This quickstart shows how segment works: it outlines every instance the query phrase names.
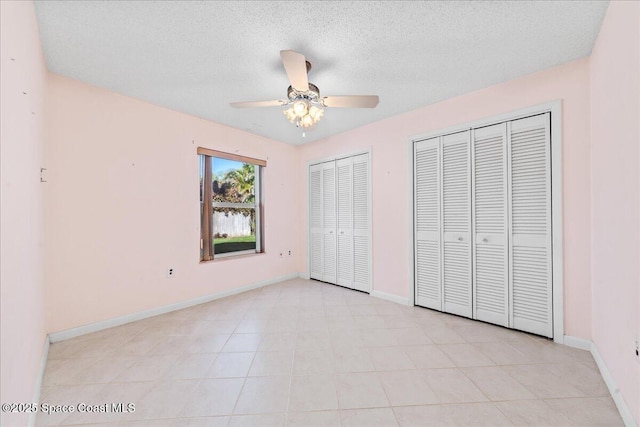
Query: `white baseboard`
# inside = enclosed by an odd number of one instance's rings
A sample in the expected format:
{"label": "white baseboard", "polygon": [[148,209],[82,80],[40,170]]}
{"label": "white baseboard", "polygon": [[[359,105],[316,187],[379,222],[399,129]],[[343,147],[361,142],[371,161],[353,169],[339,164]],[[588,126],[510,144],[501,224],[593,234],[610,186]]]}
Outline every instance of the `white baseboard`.
{"label": "white baseboard", "polygon": [[405,297],[401,297],[396,295],[383,292],[375,290],[373,290],[370,294],[371,296],[382,299],[397,303],[403,305],[409,305],[409,299]]}
{"label": "white baseboard", "polygon": [[592,341],[576,337],[565,335],[564,337],[563,344],[573,348],[577,348],[582,350],[591,351]]}
{"label": "white baseboard", "polygon": [[603,360],[595,344],[591,342],[591,346],[590,350],[613,399],[624,423],[628,427],[637,427],[630,410],[623,398],[619,389],[616,385],[610,372]]}
{"label": "white baseboard", "polygon": [[299,277],[298,273],[293,273],[288,275],[272,278],[237,288],[176,303],[118,317],[73,328],[48,334],[51,343],[57,342],[121,325],[151,317],[182,309],[248,291]]}
{"label": "white baseboard", "polygon": [[591,353],[596,363],[614,402],[626,427],[637,427],[630,410],[623,398],[618,387],[617,387],[609,370],[605,364],[595,344],[590,340],[564,335],[564,345],[588,351]]}
{"label": "white baseboard", "polygon": [[309,280],[310,278],[309,274],[301,272],[299,274],[298,272],[298,277],[300,278]]}
{"label": "white baseboard", "polygon": [[[36,384],[34,396],[32,402],[39,404],[40,400],[42,384],[46,367],[50,342],[49,336],[47,335],[44,342],[41,358],[40,365],[40,369],[36,380]],[[37,412],[31,412],[28,419],[28,426],[31,427],[35,426]]]}

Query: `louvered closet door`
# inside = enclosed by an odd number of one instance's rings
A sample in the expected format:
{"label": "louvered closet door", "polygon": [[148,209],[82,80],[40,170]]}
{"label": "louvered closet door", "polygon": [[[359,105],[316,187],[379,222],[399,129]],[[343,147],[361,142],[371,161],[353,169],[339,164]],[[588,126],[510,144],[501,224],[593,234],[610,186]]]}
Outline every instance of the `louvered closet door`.
{"label": "louvered closet door", "polygon": [[365,154],[352,157],[353,189],[353,257],[354,262],[353,267],[354,271],[353,288],[359,290],[366,292],[370,292],[371,288],[370,241],[370,205],[369,192],[370,175],[369,154]]}
{"label": "louvered closet door", "polygon": [[323,280],[323,247],[324,233],[322,211],[322,173],[323,166],[320,164],[310,166],[309,175],[309,211],[310,243],[309,247],[310,255],[309,265],[310,271],[310,278],[319,280]]}
{"label": "louvered closet door", "polygon": [[474,318],[503,326],[509,326],[508,259],[507,232],[507,150],[506,146],[507,134],[507,123],[499,124],[473,130],[472,158],[473,190],[474,251],[473,273],[474,293]]}
{"label": "louvered closet door", "polygon": [[509,123],[510,149],[510,208],[512,235],[510,241],[510,288],[512,305],[510,314],[513,328],[549,337],[553,337],[552,318],[552,264],[551,241],[551,188],[550,165],[550,113],[513,121]]}
{"label": "louvered closet door", "polygon": [[322,164],[322,213],[323,235],[323,271],[322,280],[331,283],[336,283],[337,275],[337,249],[336,228],[337,224],[336,215],[336,185],[335,162],[331,161]]}
{"label": "louvered closet door", "polygon": [[443,265],[443,311],[472,318],[471,245],[471,218],[470,145],[470,131],[442,136],[442,197],[443,243],[442,249]]}
{"label": "louvered closet door", "polygon": [[440,148],[439,137],[419,142],[414,146],[415,206],[415,246],[414,250],[415,258],[415,300],[417,305],[442,311],[441,253],[440,242],[441,235],[440,204]]}
{"label": "louvered closet door", "polygon": [[336,160],[337,187],[337,284],[346,287],[353,288],[353,278],[354,274],[353,269],[353,207],[353,185],[352,158]]}

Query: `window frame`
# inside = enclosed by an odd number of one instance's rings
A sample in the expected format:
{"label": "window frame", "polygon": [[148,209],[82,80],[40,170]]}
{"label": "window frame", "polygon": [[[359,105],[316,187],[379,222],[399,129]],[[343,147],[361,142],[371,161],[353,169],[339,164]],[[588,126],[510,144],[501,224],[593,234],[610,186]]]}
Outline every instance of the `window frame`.
{"label": "window frame", "polygon": [[[254,254],[264,253],[264,231],[263,224],[264,220],[263,203],[263,171],[267,164],[265,160],[214,150],[198,146],[197,151],[199,158],[199,176],[203,180],[200,190],[200,262],[209,262],[215,259]],[[256,248],[247,250],[215,254],[213,231],[213,211],[214,207],[243,208],[255,209],[256,223]],[[213,158],[237,161],[255,166],[254,197],[254,203],[242,203],[216,202],[212,201],[213,191],[210,185],[205,185],[206,182],[212,182],[213,174]]]}

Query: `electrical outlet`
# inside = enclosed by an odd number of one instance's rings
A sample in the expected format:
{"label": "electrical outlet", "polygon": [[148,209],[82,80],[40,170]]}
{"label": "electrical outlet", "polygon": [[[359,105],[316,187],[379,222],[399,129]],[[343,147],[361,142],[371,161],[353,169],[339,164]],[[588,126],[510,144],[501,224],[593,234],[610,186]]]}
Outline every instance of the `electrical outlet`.
{"label": "electrical outlet", "polygon": [[168,267],[166,273],[166,277],[169,278],[173,278],[175,275],[175,268],[171,267]]}
{"label": "electrical outlet", "polygon": [[635,354],[637,362],[640,363],[640,337],[636,337],[635,342]]}
{"label": "electrical outlet", "polygon": [[289,257],[290,256],[292,255],[292,251],[290,249],[288,252]]}

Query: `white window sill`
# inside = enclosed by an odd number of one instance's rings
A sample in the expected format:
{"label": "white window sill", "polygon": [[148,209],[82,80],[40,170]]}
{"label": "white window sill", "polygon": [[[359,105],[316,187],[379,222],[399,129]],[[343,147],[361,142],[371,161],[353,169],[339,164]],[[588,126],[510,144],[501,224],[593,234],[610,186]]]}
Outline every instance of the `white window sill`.
{"label": "white window sill", "polygon": [[215,262],[219,262],[232,260],[248,258],[250,257],[266,255],[266,252],[253,252],[249,253],[243,252],[244,253],[233,254],[235,253],[223,254],[218,254],[216,257],[214,254],[214,259],[210,260],[204,260],[200,261],[200,264]]}

